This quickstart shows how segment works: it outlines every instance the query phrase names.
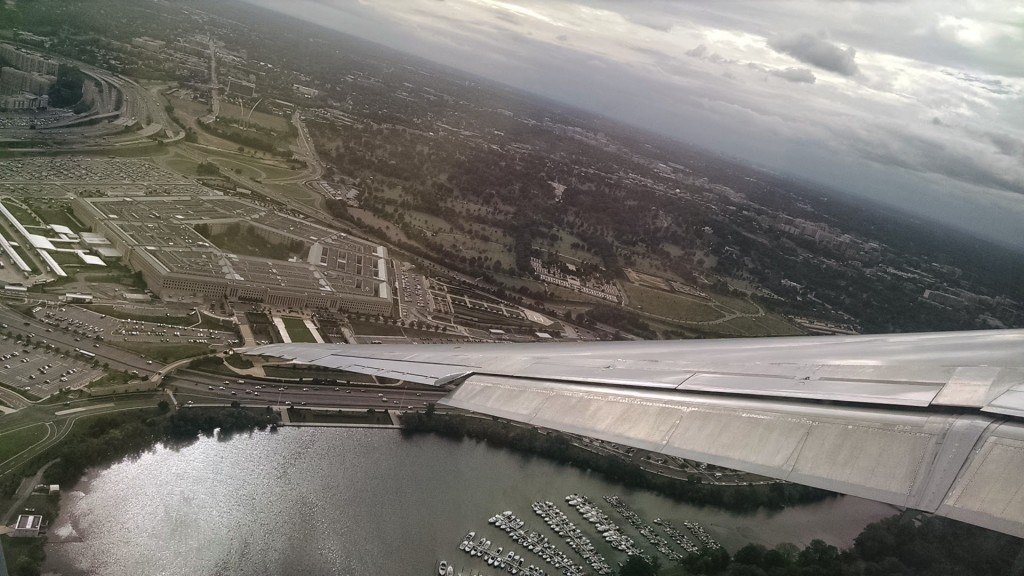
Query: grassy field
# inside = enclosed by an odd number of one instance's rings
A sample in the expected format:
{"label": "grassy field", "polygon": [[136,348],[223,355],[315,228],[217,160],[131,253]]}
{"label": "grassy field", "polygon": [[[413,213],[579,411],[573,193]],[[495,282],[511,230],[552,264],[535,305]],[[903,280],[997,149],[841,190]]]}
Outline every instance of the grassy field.
{"label": "grassy field", "polygon": [[757,314],[759,311],[758,307],[751,301],[735,298],[727,296],[715,295],[715,300],[719,303],[741,314]]}
{"label": "grassy field", "polygon": [[315,343],[316,340],[311,332],[301,318],[285,316],[282,319],[286,330],[292,342],[301,343]]}
{"label": "grassy field", "polygon": [[37,226],[43,224],[38,216],[23,206],[21,203],[5,198],[2,203],[22,225],[29,226]]}
{"label": "grassy field", "polygon": [[175,156],[175,157],[167,159],[160,163],[164,167],[179,174],[194,175],[197,173],[198,162],[182,156]]}
{"label": "grassy field", "polygon": [[289,122],[284,118],[256,110],[249,114],[250,107],[245,107],[243,111],[236,102],[226,101],[222,103],[219,115],[239,121],[243,120],[243,114],[247,117],[250,125],[258,125],[276,132],[285,133],[288,129]]}
{"label": "grassy field", "polygon": [[349,320],[355,334],[369,336],[403,336],[404,334],[402,327],[395,325],[353,320]]}
{"label": "grassy field", "polygon": [[699,301],[695,299],[639,286],[634,284],[626,283],[624,289],[629,298],[629,307],[652,314],[675,320],[690,322],[698,322],[715,320],[724,317],[723,313],[715,309],[708,303]]}
{"label": "grassy field", "polygon": [[755,337],[762,336],[793,335],[804,334],[799,329],[777,316],[773,315],[768,315],[761,317],[747,317],[735,318],[716,327],[724,330],[728,330],[734,335]]}
{"label": "grassy field", "polygon": [[85,265],[82,260],[77,254],[64,252],[50,252],[51,257],[61,266],[70,265]]}
{"label": "grassy field", "polygon": [[253,367],[254,365],[252,361],[240,354],[233,354],[226,357],[224,362],[238,369],[248,369]]}
{"label": "grassy field", "polygon": [[40,397],[30,392],[2,382],[0,382],[0,387],[2,387],[17,393],[23,397],[30,401],[37,401],[41,399]]}
{"label": "grassy field", "polygon": [[103,388],[101,387],[120,386],[125,385],[135,377],[126,372],[118,370],[108,370],[102,377],[90,383],[88,387]]}
{"label": "grassy field", "polygon": [[46,426],[42,423],[38,423],[21,429],[0,434],[0,462],[3,462],[23,451],[42,439],[46,436]]}
{"label": "grassy field", "polygon": [[48,224],[62,225],[67,227],[76,232],[80,232],[85,229],[81,223],[74,217],[68,205],[64,205],[56,207],[51,204],[44,204],[41,202],[26,202],[30,209]]}

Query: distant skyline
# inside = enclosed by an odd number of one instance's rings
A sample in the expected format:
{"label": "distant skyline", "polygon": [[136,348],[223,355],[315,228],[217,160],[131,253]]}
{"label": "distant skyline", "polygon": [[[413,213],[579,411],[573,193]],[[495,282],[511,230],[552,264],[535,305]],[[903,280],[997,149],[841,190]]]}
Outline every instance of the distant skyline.
{"label": "distant skyline", "polygon": [[712,3],[684,0],[246,0],[253,3],[696,144],[950,224],[984,238],[1024,251],[1024,16],[1024,4],[1014,1],[858,1],[828,0],[788,2],[739,1]]}

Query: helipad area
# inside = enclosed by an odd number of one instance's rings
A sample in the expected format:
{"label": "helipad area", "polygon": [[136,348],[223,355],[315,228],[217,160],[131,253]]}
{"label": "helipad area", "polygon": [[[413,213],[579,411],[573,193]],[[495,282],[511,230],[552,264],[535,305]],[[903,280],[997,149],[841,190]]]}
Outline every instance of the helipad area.
{"label": "helipad area", "polygon": [[[222,196],[79,198],[73,202],[75,216],[109,241],[112,248],[120,252],[132,269],[141,271],[148,286],[163,298],[182,297],[260,302],[275,306],[293,308],[309,307],[388,315],[392,314],[392,294],[387,279],[388,254],[385,248],[239,199]],[[216,247],[195,230],[200,225],[215,234],[239,223],[272,244],[301,242],[306,256],[305,260],[289,261],[233,254]]]}

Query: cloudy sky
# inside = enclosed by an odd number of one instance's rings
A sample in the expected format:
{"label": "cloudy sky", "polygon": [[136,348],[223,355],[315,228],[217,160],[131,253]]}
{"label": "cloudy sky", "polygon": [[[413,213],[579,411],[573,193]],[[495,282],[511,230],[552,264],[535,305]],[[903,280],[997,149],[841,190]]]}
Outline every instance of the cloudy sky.
{"label": "cloudy sky", "polygon": [[1024,4],[1018,0],[881,1],[801,0],[796,2],[659,0],[247,0],[262,5],[676,137],[968,229],[980,235],[1024,250]]}

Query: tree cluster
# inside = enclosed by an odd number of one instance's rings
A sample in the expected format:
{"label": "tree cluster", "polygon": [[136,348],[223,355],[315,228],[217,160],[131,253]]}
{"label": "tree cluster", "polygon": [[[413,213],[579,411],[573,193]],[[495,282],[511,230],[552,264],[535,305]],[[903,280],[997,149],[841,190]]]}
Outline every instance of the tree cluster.
{"label": "tree cluster", "polygon": [[59,68],[56,82],[51,86],[48,93],[49,99],[49,106],[57,108],[65,108],[74,106],[82,100],[83,96],[83,88],[85,80],[85,76],[77,67],[61,64]]}
{"label": "tree cluster", "polygon": [[1020,539],[941,517],[918,518],[915,514],[895,515],[868,525],[855,540],[854,547],[843,551],[820,540],[813,540],[803,551],[790,544],[782,544],[771,549],[758,544],[749,544],[740,549],[731,557],[723,550],[708,551],[686,557],[684,564],[689,574],[740,576],[983,576],[999,574],[1019,574],[1021,566],[1015,566],[1024,548]]}

